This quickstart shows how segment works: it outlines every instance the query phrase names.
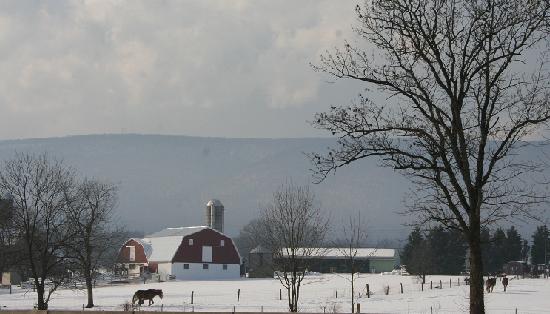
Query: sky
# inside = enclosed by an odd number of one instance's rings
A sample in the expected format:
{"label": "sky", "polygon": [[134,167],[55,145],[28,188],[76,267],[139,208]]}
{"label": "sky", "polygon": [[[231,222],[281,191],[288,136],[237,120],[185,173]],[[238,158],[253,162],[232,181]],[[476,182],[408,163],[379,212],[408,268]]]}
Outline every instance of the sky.
{"label": "sky", "polygon": [[144,133],[231,137],[304,137],[329,135],[312,128],[308,121],[312,120],[314,113],[326,110],[331,105],[344,104],[355,98],[363,87],[351,81],[334,81],[328,76],[314,72],[311,66],[325,50],[343,45],[345,39],[354,39],[352,26],[355,22],[354,9],[356,2],[347,0],[301,0],[298,6],[295,1],[250,0],[152,1],[18,1],[0,1],[0,139],[47,137],[84,134],[123,133]]}

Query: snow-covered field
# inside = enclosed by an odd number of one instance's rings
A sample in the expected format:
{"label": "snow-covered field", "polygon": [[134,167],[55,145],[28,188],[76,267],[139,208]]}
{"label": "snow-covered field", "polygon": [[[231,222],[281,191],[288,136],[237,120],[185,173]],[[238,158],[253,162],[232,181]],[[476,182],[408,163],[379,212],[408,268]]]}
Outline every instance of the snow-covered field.
{"label": "snow-covered field", "polygon": [[[155,299],[156,304],[147,309],[161,311],[161,303],[165,311],[233,311],[233,306],[237,312],[252,311],[261,311],[270,312],[287,310],[287,302],[284,289],[282,293],[283,300],[279,300],[280,283],[275,279],[242,279],[237,280],[209,281],[185,281],[102,287],[94,290],[96,310],[122,309],[122,304],[130,300],[135,290],[152,288],[164,290],[163,300]],[[361,312],[394,313],[458,313],[468,312],[468,287],[463,284],[462,277],[440,276],[429,276],[423,292],[416,277],[406,276],[368,274],[360,276],[357,282],[358,301],[361,305]],[[486,306],[489,313],[514,313],[517,307],[518,313],[550,313],[550,279],[512,279],[505,294],[502,285],[499,281],[493,293],[486,295]],[[345,276],[332,275],[308,276],[302,289],[300,299],[300,310],[306,312],[350,312],[350,285]],[[21,309],[31,309],[35,301],[35,293],[16,288],[10,296],[7,290],[0,290],[0,310]],[[86,302],[86,295],[84,290],[60,290],[54,294],[50,303],[50,309],[82,309],[82,304]],[[365,287],[368,283],[373,294],[368,300]],[[443,289],[436,289],[441,279],[443,283]],[[389,295],[384,294],[385,285],[389,286]],[[237,289],[241,290],[240,301],[237,301]],[[194,304],[191,306],[191,294],[194,290]],[[403,284],[404,294],[400,293],[400,283]],[[434,289],[430,289],[429,281],[433,281]],[[450,278],[453,286],[448,287]],[[457,284],[459,277],[461,282]]]}

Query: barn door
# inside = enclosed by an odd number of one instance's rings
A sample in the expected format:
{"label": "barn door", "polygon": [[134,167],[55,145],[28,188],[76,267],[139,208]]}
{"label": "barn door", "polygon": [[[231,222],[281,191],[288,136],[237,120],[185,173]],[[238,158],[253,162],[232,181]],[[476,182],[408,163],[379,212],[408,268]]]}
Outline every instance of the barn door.
{"label": "barn door", "polygon": [[202,262],[212,262],[212,246],[202,246]]}
{"label": "barn door", "polygon": [[135,261],[135,246],[128,246],[129,250],[129,261]]}

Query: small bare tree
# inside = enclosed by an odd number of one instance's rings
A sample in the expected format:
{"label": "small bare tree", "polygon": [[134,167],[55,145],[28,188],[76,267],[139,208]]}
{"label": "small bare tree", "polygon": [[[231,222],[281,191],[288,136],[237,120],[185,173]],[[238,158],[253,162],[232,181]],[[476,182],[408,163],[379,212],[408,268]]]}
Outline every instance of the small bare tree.
{"label": "small bare tree", "polygon": [[102,256],[108,252],[111,246],[116,245],[112,240],[117,238],[113,236],[114,227],[113,222],[113,211],[117,203],[117,186],[96,180],[84,179],[76,188],[72,201],[69,205],[67,214],[70,227],[74,236],[68,246],[68,253],[75,262],[76,262],[78,273],[84,277],[87,291],[87,308],[91,308],[94,306],[93,297],[93,281],[98,265],[102,260]]}
{"label": "small bare tree", "polygon": [[272,202],[265,207],[261,219],[264,231],[263,238],[263,243],[267,243],[272,250],[274,265],[278,279],[287,291],[289,312],[297,312],[301,285],[312,258],[320,257],[324,249],[320,248],[328,229],[328,219],[324,217],[320,208],[315,205],[314,196],[307,186],[296,186],[292,184],[287,184],[274,193]]}
{"label": "small bare tree", "polygon": [[[74,183],[73,171],[58,160],[51,159],[45,154],[37,155],[18,153],[14,158],[5,162],[0,172],[0,193],[11,197],[14,213],[14,223],[24,244],[24,254],[23,261],[30,272],[35,284],[37,293],[37,306],[39,310],[47,310],[50,297],[63,281],[66,275],[65,264],[65,249],[67,242],[72,236],[65,214],[68,202],[67,197],[67,192]],[[46,292],[47,279],[51,281]]]}
{"label": "small bare tree", "polygon": [[326,53],[315,68],[338,78],[345,78],[363,82],[370,94],[370,88],[377,89],[383,97],[364,95],[352,106],[334,107],[328,112],[316,115],[313,125],[339,136],[338,144],[327,153],[310,155],[319,181],[338,168],[363,158],[380,157],[382,164],[406,174],[418,188],[410,210],[420,223],[433,222],[461,231],[469,243],[471,276],[470,295],[470,313],[484,313],[482,252],[480,242],[480,229],[484,225],[516,215],[529,214],[528,210],[541,199],[536,186],[526,183],[536,169],[532,163],[514,157],[514,153],[527,143],[523,140],[537,133],[550,119],[550,83],[547,60],[550,2],[546,0],[482,0],[476,1],[454,0],[371,0],[357,7],[357,34],[368,45],[345,43],[344,48]]}
{"label": "small bare tree", "polygon": [[342,226],[342,237],[340,243],[336,243],[337,249],[344,257],[350,268],[350,277],[348,280],[351,285],[351,313],[355,313],[355,284],[359,271],[359,267],[357,257],[358,257],[359,249],[364,245],[367,238],[366,225],[359,212],[356,217],[350,216],[348,222]]}

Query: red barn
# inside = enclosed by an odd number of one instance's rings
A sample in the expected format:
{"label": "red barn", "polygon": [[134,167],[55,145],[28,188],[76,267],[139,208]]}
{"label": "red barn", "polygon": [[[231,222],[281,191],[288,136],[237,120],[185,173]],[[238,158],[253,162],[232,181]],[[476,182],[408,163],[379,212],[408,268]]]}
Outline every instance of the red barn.
{"label": "red barn", "polygon": [[117,263],[125,265],[129,276],[139,276],[145,269],[160,274],[162,278],[173,276],[177,279],[221,279],[238,278],[240,274],[240,256],[231,238],[216,230],[204,226],[192,227],[168,228],[140,239],[130,239],[121,247],[117,259]]}

